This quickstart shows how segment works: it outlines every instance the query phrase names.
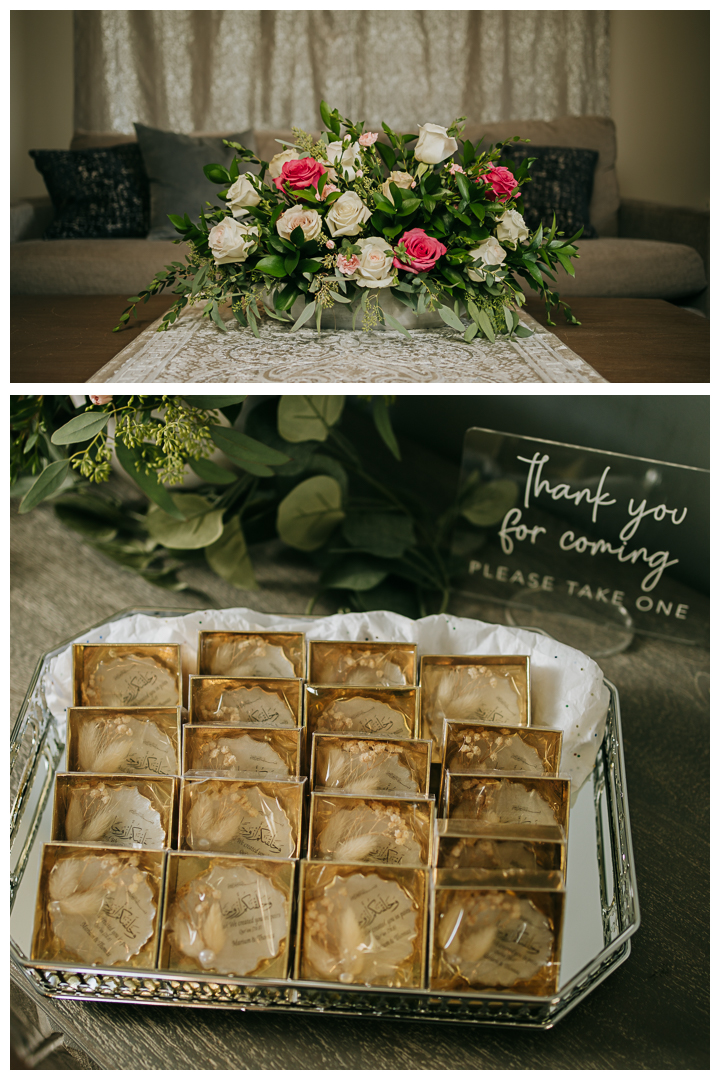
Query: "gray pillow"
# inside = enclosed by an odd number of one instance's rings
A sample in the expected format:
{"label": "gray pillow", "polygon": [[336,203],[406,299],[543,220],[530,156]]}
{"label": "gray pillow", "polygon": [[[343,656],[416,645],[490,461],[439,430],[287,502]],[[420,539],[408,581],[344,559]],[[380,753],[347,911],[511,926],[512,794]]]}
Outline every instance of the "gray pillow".
{"label": "gray pillow", "polygon": [[[223,138],[237,142],[254,152],[253,131],[224,135],[202,135],[192,136],[151,128],[139,123],[134,123],[135,130],[150,188],[150,230],[146,238],[153,240],[175,239],[179,236],[166,215],[188,215],[197,222],[207,200],[214,205],[222,205],[216,194],[224,188],[210,182],[204,175],[203,167],[208,164],[230,166],[234,153],[232,149],[223,146]],[[240,172],[247,171],[247,164],[242,164]]]}

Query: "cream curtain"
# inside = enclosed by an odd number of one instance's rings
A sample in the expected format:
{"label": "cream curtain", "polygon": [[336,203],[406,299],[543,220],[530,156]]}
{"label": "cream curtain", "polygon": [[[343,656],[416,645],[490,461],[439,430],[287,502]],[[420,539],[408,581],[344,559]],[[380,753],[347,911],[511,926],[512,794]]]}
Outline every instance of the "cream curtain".
{"label": "cream curtain", "polygon": [[180,132],[319,126],[318,105],[322,97],[345,114],[377,126],[381,120],[408,131],[427,121],[446,125],[461,114],[478,123],[514,119],[551,119],[566,115],[609,115],[609,17],[607,11],[245,11],[76,11],[75,15],[75,130],[132,132],[133,120]]}

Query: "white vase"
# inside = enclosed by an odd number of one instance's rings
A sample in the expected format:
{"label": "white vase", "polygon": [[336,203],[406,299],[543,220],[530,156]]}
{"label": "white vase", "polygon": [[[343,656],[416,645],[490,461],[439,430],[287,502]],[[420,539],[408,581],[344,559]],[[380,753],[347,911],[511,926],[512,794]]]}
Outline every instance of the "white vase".
{"label": "white vase", "polygon": [[[381,309],[399,322],[404,328],[412,329],[440,327],[446,325],[436,312],[428,312],[418,315],[392,295],[390,288],[376,290],[368,290],[369,298],[377,295]],[[352,329],[353,315],[350,304],[335,302],[332,308],[323,310],[321,326],[326,329]],[[301,315],[307,302],[306,297],[300,297],[293,306],[290,313],[294,321]],[[356,330],[362,330],[363,312],[359,310],[355,323]],[[315,315],[305,325],[311,329],[315,327]],[[379,324],[377,329],[393,329],[390,325]]]}

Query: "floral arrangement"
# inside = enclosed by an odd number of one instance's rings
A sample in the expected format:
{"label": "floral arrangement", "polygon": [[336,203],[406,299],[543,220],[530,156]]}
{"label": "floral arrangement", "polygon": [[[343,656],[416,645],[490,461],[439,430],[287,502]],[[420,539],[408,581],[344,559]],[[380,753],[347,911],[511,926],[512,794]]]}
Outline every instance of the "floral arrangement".
{"label": "floral arrangement", "polygon": [[[523,218],[522,188],[529,180],[530,157],[513,172],[502,161],[503,142],[486,151],[461,137],[464,117],[447,128],[426,122],[416,134],[398,134],[383,123],[383,135],[341,116],[322,102],[321,113],[326,129],[318,139],[294,127],[294,141],[265,163],[237,142],[224,142],[237,152],[229,169],[213,163],[204,168],[207,178],[219,185],[224,207],[208,206],[195,225],[188,214],[169,217],[189,251],[186,263],[174,262],[158,273],[145,291],[130,299],[116,329],[121,329],[141,301],[171,286],[177,297],[158,329],[168,329],[187,304],[204,302],[203,313],[225,330],[219,307],[230,302],[238,323],[257,333],[262,315],[300,327],[314,317],[319,331],[323,314],[337,305],[350,305],[354,324],[360,313],[364,330],[383,322],[404,334],[408,332],[382,302],[388,295],[417,315],[432,311],[469,341],[479,334],[493,341],[497,334],[530,335],[518,320],[524,298],[518,279],[523,279],[544,297],[549,324],[553,307],[561,306],[569,323],[577,321],[550,285],[558,266],[572,276],[576,235],[566,240],[553,223],[531,235]],[[242,163],[257,171],[240,172]]]}
{"label": "floral arrangement", "polygon": [[273,557],[278,558],[277,540],[308,562],[325,609],[364,610],[386,608],[414,617],[447,608],[455,574],[465,567],[450,554],[450,534],[461,519],[481,528],[499,522],[518,497],[517,485],[505,479],[484,483],[476,473],[449,499],[444,471],[434,490],[426,473],[403,464],[391,417],[394,398],[297,395],[254,399],[243,396],[96,395],[84,396],[11,396],[11,493],[22,515],[45,503],[87,545],[156,586],[195,593],[209,603],[207,570],[242,590],[256,589],[255,554],[267,557],[267,541],[274,542]]}

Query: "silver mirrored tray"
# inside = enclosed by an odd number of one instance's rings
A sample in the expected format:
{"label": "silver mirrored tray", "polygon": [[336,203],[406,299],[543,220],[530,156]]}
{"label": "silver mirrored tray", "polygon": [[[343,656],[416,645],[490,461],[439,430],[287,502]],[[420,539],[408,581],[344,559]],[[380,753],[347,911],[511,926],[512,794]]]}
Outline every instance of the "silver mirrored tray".
{"label": "silver mirrored tray", "polygon": [[[561,959],[560,991],[550,998],[501,993],[467,993],[349,987],[292,980],[266,981],[207,975],[188,977],[160,970],[146,971],[34,962],[29,960],[42,844],[50,839],[54,774],[64,769],[65,748],[59,719],[48,709],[44,689],[50,660],[70,645],[66,640],[40,659],[13,730],[11,744],[11,966],[13,977],[29,995],[80,1000],[160,1004],[239,1009],[269,1009],[274,1011],[468,1023],[540,1029],[551,1028],[630,956],[632,934],[639,928],[640,918],[628,809],[618,694],[612,683],[605,735],[591,776],[581,789],[572,808],[569,833],[567,897]],[[103,625],[135,613],[166,617],[188,613],[187,609],[135,610],[118,613]],[[93,626],[71,640],[92,638]]]}

